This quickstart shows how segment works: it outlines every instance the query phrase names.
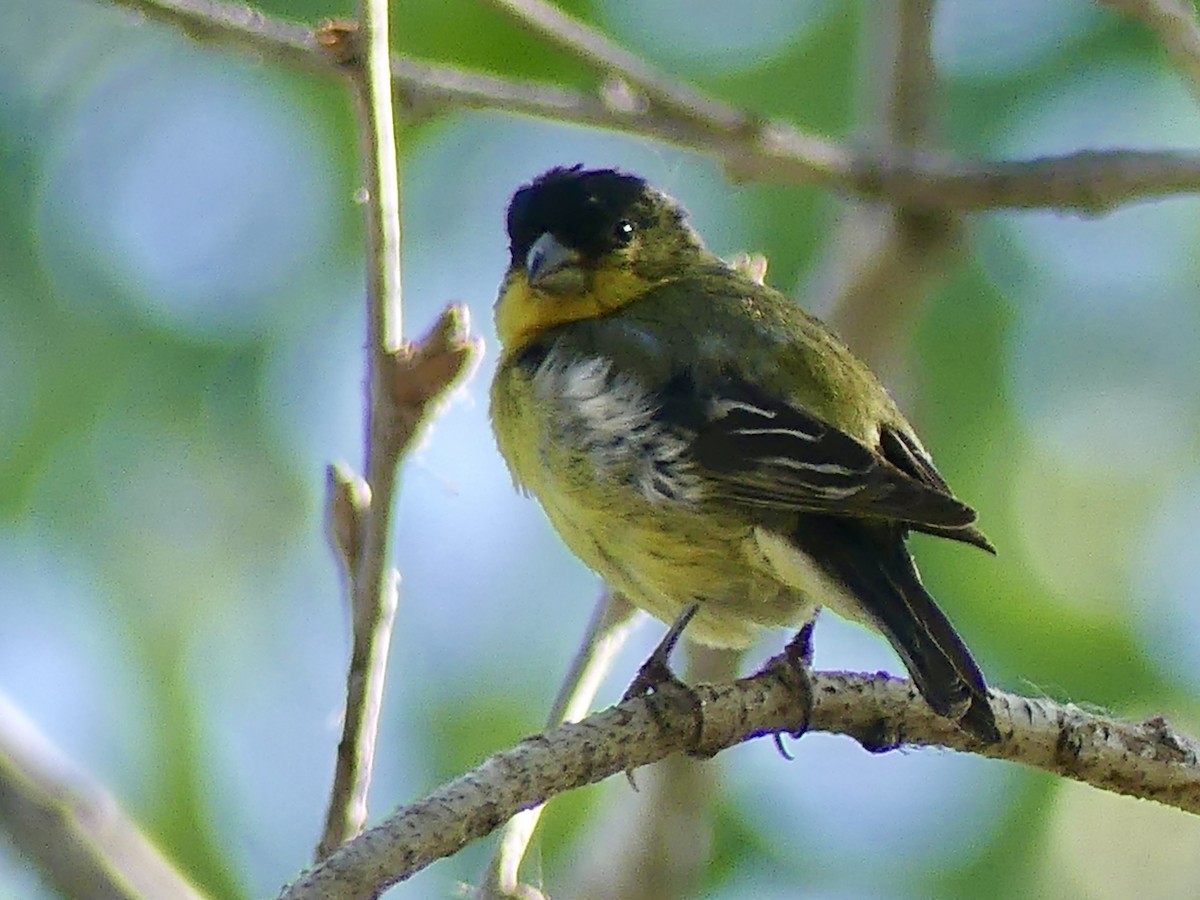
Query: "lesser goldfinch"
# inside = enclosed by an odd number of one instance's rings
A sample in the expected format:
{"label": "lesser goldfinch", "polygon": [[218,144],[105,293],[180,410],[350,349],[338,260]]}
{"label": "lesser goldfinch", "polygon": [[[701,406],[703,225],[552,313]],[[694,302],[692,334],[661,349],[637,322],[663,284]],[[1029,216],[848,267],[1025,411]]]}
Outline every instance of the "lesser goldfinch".
{"label": "lesser goldfinch", "polygon": [[713,646],[744,649],[764,627],[806,625],[823,604],[886,635],[930,707],[989,743],[1000,739],[983,676],[969,651],[922,584],[904,541],[913,530],[992,549],[971,508],[956,498],[881,382],[825,326],[779,292],[752,280],[708,251],[679,204],[630,173],[575,167],[551,169],[514,193],[506,215],[511,258],[494,311],[502,350],[491,392],[491,416],[499,448],[517,484],[535,496],[568,547],[632,603],[668,623],[695,604],[688,637]]}

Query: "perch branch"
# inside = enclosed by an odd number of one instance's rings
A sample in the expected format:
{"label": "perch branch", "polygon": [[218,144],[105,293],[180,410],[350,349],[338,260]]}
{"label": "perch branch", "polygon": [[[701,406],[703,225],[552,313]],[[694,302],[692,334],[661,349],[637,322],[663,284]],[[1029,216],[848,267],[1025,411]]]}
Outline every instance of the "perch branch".
{"label": "perch branch", "polygon": [[[785,660],[777,658],[756,676],[722,684],[696,686],[690,699],[672,690],[626,702],[575,724],[563,725],[522,741],[371,828],[305,873],[280,895],[281,900],[360,900],[377,897],[384,889],[485,835],[519,811],[541,804],[552,796],[682,752],[706,756],[750,738],[797,728],[803,690]],[[988,747],[929,709],[909,682],[880,675],[814,672],[814,706],[810,729],[848,735],[876,753],[908,746],[937,746],[1020,763],[1118,793],[1154,800],[1191,813],[1200,813],[1200,746],[1157,718],[1138,724],[1123,723],[1068,704],[992,691],[992,702],[1004,740]]]}

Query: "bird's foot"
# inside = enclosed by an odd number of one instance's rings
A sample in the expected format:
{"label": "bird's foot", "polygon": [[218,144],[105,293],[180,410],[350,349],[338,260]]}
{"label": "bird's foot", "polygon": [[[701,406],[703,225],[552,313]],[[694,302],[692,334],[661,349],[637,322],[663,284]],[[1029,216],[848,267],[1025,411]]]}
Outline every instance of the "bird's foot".
{"label": "bird's foot", "polygon": [[698,610],[698,604],[692,604],[680,614],[650,656],[640,668],[634,679],[622,697],[622,702],[653,693],[661,692],[663,688],[668,686],[690,690],[674,673],[670,666],[670,656],[688,624]]}
{"label": "bird's foot", "polygon": [[[670,656],[686,627],[698,610],[698,604],[692,604],[679,615],[650,656],[641,667],[622,697],[621,703],[651,694],[661,694],[668,691],[673,691],[699,712],[700,702],[690,687],[676,676],[670,666]],[[631,787],[638,790],[632,769],[627,769],[625,773]]]}
{"label": "bird's foot", "polygon": [[812,718],[814,703],[814,695],[810,672],[813,659],[812,637],[815,621],[809,621],[786,646],[783,653],[771,661],[767,667],[786,680],[798,699],[801,713],[798,725],[795,729],[774,731],[774,740],[779,753],[790,761],[793,757],[784,745],[783,737],[786,733],[796,740],[806,733]]}

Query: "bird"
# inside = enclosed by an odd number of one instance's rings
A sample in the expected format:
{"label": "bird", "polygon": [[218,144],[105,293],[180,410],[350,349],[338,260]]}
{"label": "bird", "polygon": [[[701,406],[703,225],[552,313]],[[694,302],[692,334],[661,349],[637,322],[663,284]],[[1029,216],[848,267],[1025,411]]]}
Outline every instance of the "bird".
{"label": "bird", "polygon": [[808,628],[822,606],[882,634],[895,649],[928,707],[987,744],[1001,740],[984,677],[968,648],[923,585],[905,541],[913,531],[970,544],[994,554],[972,508],[955,496],[883,384],[830,330],[791,299],[710,253],[680,204],[632,172],[576,166],[549,169],[515,191],[506,211],[509,259],[493,313],[501,348],[490,394],[490,416],[497,444],[517,486],[535,498],[568,548],[630,602],[704,645],[744,650],[767,628]]}

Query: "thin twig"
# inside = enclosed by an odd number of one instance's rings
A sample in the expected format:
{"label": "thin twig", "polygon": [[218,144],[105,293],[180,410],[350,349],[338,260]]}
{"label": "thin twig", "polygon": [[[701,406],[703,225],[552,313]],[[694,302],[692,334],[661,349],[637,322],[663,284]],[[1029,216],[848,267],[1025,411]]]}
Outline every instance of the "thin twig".
{"label": "thin twig", "polygon": [[1165,49],[1171,62],[1184,78],[1186,85],[1194,98],[1200,101],[1200,30],[1195,7],[1184,0],[1099,0],[1104,4],[1125,15],[1139,19],[1151,29]]}
{"label": "thin twig", "polygon": [[329,506],[335,544],[350,582],[353,645],[347,679],[346,711],[326,820],[316,855],[319,860],[362,829],[365,821],[389,646],[398,600],[399,573],[387,564],[397,466],[452,385],[469,376],[482,351],[482,342],[470,337],[467,308],[455,305],[445,309],[429,334],[416,343],[401,343],[400,195],[387,28],[387,0],[364,0],[362,27],[332,22],[318,35],[321,48],[350,72],[359,111],[361,152],[366,194],[368,335],[365,455],[366,485],[362,485],[344,468],[331,469]]}
{"label": "thin twig", "polygon": [[[357,900],[369,898],[484,835],[518,811],[544,802],[552,796],[683,751],[707,756],[750,738],[798,728],[804,689],[782,657],[754,677],[717,685],[697,685],[689,697],[670,691],[632,700],[575,724],[563,725],[525,740],[386,819],[301,876],[279,896],[285,900]],[[814,672],[811,730],[849,735],[876,753],[908,746],[937,746],[1016,762],[1111,791],[1152,800],[1200,815],[1200,746],[1156,718],[1141,724],[1124,723],[1069,705],[992,691],[992,704],[1004,739],[987,747],[929,709],[909,682],[880,675]]]}
{"label": "thin twig", "polygon": [[556,45],[609,75],[618,77],[629,86],[641,91],[651,103],[660,105],[665,109],[721,131],[738,132],[750,128],[752,119],[733,107],[711,98],[690,85],[671,78],[644,59],[613,41],[595,29],[543,0],[491,0],[493,5],[511,15],[520,23],[530,27]]}
{"label": "thin twig", "polygon": [[[427,336],[383,357],[385,368],[380,406],[391,429],[378,437],[376,458],[380,461],[374,495],[364,505],[362,487],[339,466],[331,473],[334,542],[347,569],[354,572],[354,585],[363,581],[369,552],[375,554],[383,574],[382,594],[365,600],[378,603],[378,618],[359,620],[356,606],[353,648],[347,684],[347,710],[325,829],[316,855],[322,858],[350,835],[360,832],[366,813],[366,802],[388,647],[395,610],[398,573],[386,568],[386,545],[396,468],[451,387],[457,382],[469,379],[482,352],[482,340],[470,336],[466,307],[448,306]],[[361,521],[362,535],[356,538],[344,531],[356,521]],[[375,550],[367,539],[378,529]],[[353,603],[359,603],[358,588],[354,588]],[[392,460],[390,469],[383,469],[383,461]],[[386,497],[388,510],[380,505]]]}
{"label": "thin twig", "polygon": [[[547,716],[547,729],[565,722],[577,722],[588,714],[605,675],[629,634],[636,609],[622,597],[606,589],[598,600],[580,646]],[[521,895],[519,872],[522,862],[538,826],[544,807],[540,805],[517,813],[503,828],[485,880],[478,893],[477,900],[497,900]]]}
{"label": "thin twig", "polygon": [[[736,176],[773,182],[817,186],[868,199],[884,200],[909,207],[962,212],[1004,208],[1049,209],[1098,215],[1120,205],[1200,190],[1200,153],[1115,150],[1080,152],[1025,161],[964,161],[917,153],[909,162],[890,161],[868,153],[858,154],[785,123],[767,123],[739,114],[750,126],[713,127],[714,117],[695,118],[659,104],[649,107],[534,82],[503,78],[398,56],[393,65],[394,86],[400,102],[412,115],[428,115],[455,108],[491,109],[619,131],[689,148],[720,160]],[[106,0],[176,26],[200,40],[247,47],[262,56],[306,69],[329,72],[335,69],[309,30],[213,0]]]}
{"label": "thin twig", "polygon": [[318,45],[313,29],[302,24],[272,18],[251,8],[221,0],[105,0],[113,5],[127,8],[150,20],[173,26],[197,42],[221,44],[247,50],[260,57],[305,70],[332,74],[338,72],[338,65]]}
{"label": "thin twig", "polygon": [[108,792],[69,762],[6,697],[0,694],[0,820],[17,850],[37,865],[46,879],[63,897],[87,897],[96,900],[201,900],[203,895],[178,872],[145,837]]}
{"label": "thin twig", "polygon": [[350,585],[352,644],[343,727],[324,827],[315,853],[319,860],[362,830],[365,820],[391,636],[398,602],[398,573],[388,567],[388,548],[396,473],[402,451],[392,381],[399,344],[401,312],[401,236],[399,180],[391,84],[388,0],[362,0],[358,30],[337,33],[357,49],[347,57],[360,123],[360,158],[364,177],[368,324],[367,335],[368,378],[366,403],[365,470],[370,499],[361,515],[361,529]]}

